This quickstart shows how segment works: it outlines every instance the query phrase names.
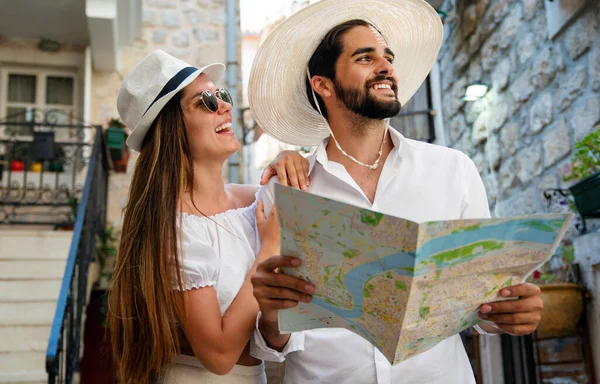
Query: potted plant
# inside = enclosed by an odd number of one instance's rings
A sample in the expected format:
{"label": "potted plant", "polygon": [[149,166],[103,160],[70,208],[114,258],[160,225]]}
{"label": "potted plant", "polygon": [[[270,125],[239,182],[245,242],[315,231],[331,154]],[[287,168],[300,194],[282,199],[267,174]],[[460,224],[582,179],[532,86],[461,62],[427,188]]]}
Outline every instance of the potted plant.
{"label": "potted plant", "polygon": [[115,258],[117,255],[119,244],[119,237],[120,233],[111,223],[104,228],[103,236],[97,235],[96,238],[96,253],[100,267],[100,281],[99,285],[101,290],[108,290],[112,276]]}
{"label": "potted plant", "polygon": [[109,149],[111,158],[114,161],[112,162],[122,160],[126,152],[128,152],[125,144],[127,136],[125,129],[125,125],[117,118],[111,118],[108,123],[108,127],[105,132],[106,141]]}
{"label": "potted plant", "polygon": [[66,196],[66,203],[69,209],[65,214],[67,220],[63,223],[55,225],[55,229],[60,229],[68,231],[74,229],[75,222],[77,218],[78,209],[79,201],[76,195],[71,193],[71,191],[65,188],[64,193]]}
{"label": "potted plant", "polygon": [[11,162],[10,167],[11,171],[24,171],[27,167],[29,161],[30,155],[29,146],[28,148],[28,143],[18,142],[13,144],[11,155]]}
{"label": "potted plant", "polygon": [[[104,291],[109,291],[111,282],[113,276],[115,259],[118,251],[118,239],[120,234],[111,223],[104,228],[103,236],[97,235],[96,240],[96,252],[100,266],[100,280],[97,285],[96,289]],[[105,329],[108,325],[107,323],[108,301],[108,296],[106,293],[103,297],[100,309],[100,322]]]}
{"label": "potted plant", "polygon": [[549,263],[545,264],[542,269],[534,272],[530,281],[539,286],[544,306],[536,333],[537,338],[541,339],[570,336],[577,334],[577,327],[583,311],[585,289],[577,283],[577,279],[574,269],[575,256],[572,241],[567,239],[562,242],[558,256],[560,256],[560,266],[552,270],[549,269]]}
{"label": "potted plant", "polygon": [[48,165],[48,171],[53,172],[57,172],[59,173],[64,171],[64,166],[66,159],[66,154],[63,146],[59,144],[56,144],[54,150],[54,157],[52,161]]}
{"label": "potted plant", "polygon": [[576,151],[573,157],[573,166],[570,174],[565,177],[563,181],[580,180],[569,188],[574,200],[577,211],[584,216],[600,211],[600,125],[596,125],[595,130],[586,136],[575,145]]}
{"label": "potted plant", "polygon": [[42,172],[43,168],[43,164],[40,162],[33,162],[31,165],[30,170],[33,172],[38,173]]}
{"label": "potted plant", "polygon": [[101,267],[105,267],[109,258],[117,256],[118,235],[120,235],[113,225],[110,224],[104,229],[103,236],[97,235],[96,240],[96,251]]}

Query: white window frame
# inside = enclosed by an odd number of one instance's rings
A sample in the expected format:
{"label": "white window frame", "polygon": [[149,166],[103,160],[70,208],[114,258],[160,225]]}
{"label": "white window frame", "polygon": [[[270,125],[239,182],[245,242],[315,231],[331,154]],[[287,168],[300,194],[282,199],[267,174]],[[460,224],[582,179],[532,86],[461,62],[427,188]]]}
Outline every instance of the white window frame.
{"label": "white window frame", "polygon": [[[0,118],[7,116],[7,111],[9,107],[32,107],[44,111],[52,109],[59,109],[69,114],[74,115],[79,109],[79,75],[77,70],[73,69],[49,68],[41,68],[17,66],[1,66],[0,71]],[[30,103],[17,103],[8,101],[8,82],[10,74],[21,75],[32,75],[36,76],[36,95],[34,104]],[[46,94],[46,79],[53,76],[60,77],[68,77],[73,79],[73,102],[71,105],[53,104],[45,104]],[[24,139],[28,136],[21,135],[17,135],[17,139]],[[67,123],[71,124],[72,120]]]}

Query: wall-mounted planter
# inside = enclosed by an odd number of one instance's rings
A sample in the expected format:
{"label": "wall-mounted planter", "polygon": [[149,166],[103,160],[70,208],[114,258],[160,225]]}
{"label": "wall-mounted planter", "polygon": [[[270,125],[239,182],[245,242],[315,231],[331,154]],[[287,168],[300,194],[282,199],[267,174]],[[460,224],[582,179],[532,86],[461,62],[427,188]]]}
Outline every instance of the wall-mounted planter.
{"label": "wall-mounted planter", "polygon": [[596,173],[584,179],[570,187],[569,189],[574,198],[577,209],[580,214],[584,216],[600,211],[600,172],[596,172]]}
{"label": "wall-mounted planter", "polygon": [[125,145],[127,135],[123,129],[118,127],[110,127],[106,129],[106,137],[107,145],[109,149],[112,161],[117,161],[122,160],[124,156],[126,151],[126,143]]}

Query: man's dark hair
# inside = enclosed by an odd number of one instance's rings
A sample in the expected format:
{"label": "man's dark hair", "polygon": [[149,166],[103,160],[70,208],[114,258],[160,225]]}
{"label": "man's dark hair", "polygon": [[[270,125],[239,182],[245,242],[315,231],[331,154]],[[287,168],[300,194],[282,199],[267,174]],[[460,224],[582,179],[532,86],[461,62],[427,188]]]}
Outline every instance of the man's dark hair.
{"label": "man's dark hair", "polygon": [[[343,50],[342,41],[344,34],[352,28],[360,26],[374,27],[364,20],[354,19],[338,25],[330,30],[325,36],[313,54],[309,61],[308,68],[311,76],[322,76],[335,81],[335,65]],[[318,111],[317,105],[314,100],[310,81],[307,76],[305,81],[307,96],[311,105]],[[328,120],[328,117],[325,105],[321,97],[315,92],[322,115]]]}

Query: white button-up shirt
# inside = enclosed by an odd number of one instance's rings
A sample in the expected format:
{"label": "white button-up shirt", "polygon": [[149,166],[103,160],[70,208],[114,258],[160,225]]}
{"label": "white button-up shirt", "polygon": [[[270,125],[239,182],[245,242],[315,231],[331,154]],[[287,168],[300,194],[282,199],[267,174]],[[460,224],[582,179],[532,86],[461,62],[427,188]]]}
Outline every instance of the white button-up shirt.
{"label": "white button-up shirt", "polygon": [[[310,180],[309,192],[315,194],[417,222],[491,217],[483,183],[473,162],[462,152],[444,147],[407,139],[394,129],[389,129],[394,147],[386,160],[379,179],[373,204],[342,165],[328,160],[326,151],[327,139],[316,148],[315,152],[308,156]],[[459,335],[452,336],[425,352],[392,366],[382,353],[365,339],[345,329],[339,328],[319,329],[293,333],[283,352],[278,352],[268,347],[257,327],[251,345],[251,355],[266,361],[286,361],[285,384],[314,383],[356,384],[365,383],[453,383],[462,384],[475,383],[473,372]],[[259,199],[263,201],[267,213],[274,205],[274,183],[277,178],[272,178],[268,185],[259,192]]]}

